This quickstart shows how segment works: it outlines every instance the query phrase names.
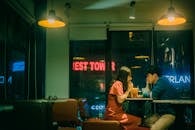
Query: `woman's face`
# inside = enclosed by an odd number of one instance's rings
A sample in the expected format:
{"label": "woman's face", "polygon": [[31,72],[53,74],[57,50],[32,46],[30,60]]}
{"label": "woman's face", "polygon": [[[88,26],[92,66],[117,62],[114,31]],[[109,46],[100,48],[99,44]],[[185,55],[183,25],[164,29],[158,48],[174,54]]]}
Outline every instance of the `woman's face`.
{"label": "woman's face", "polygon": [[132,80],[132,76],[130,75],[128,75],[127,80],[127,82],[131,82]]}

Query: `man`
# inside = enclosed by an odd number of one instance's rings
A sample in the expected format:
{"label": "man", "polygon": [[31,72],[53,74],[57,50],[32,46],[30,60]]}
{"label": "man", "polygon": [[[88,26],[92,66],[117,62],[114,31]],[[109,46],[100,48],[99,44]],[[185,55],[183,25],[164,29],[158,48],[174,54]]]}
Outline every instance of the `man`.
{"label": "man", "polygon": [[[150,84],[152,84],[151,97],[154,99],[163,100],[176,99],[179,97],[176,89],[172,86],[171,85],[167,78],[163,77],[161,77],[161,73],[160,69],[156,66],[150,66],[147,71],[146,74],[146,81]],[[158,116],[155,116],[156,120],[152,125],[151,123],[151,130],[167,130],[174,122],[176,117],[175,116],[175,111],[171,104],[157,104],[157,111]]]}

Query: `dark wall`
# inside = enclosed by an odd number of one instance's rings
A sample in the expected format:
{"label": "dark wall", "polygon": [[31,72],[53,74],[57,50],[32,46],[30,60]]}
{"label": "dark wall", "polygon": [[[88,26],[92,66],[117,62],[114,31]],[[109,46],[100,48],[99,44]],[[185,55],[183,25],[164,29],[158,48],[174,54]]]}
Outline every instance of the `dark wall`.
{"label": "dark wall", "polygon": [[0,129],[3,130],[14,130],[12,129],[21,130],[51,130],[52,126],[52,109],[51,105],[52,106],[51,102],[50,102],[46,100],[22,100],[22,101],[6,102],[2,103],[0,107]]}
{"label": "dark wall", "polygon": [[[46,38],[46,33],[45,29],[43,29],[37,26],[37,23],[29,23],[23,19],[22,14],[18,14],[16,10],[11,7],[7,2],[3,0],[0,6],[0,14],[1,18],[0,23],[0,99],[36,99],[43,98],[45,93],[45,47],[46,43],[45,36]],[[42,1],[42,4],[35,2],[36,6],[35,4],[36,15],[40,13],[39,9],[44,10],[46,7],[46,1]],[[40,6],[39,8],[36,5]]]}

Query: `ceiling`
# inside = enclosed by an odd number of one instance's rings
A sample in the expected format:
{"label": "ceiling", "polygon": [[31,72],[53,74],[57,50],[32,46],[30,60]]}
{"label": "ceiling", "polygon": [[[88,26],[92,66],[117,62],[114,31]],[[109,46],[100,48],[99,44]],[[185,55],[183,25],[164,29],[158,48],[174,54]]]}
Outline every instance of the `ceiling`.
{"label": "ceiling", "polygon": [[[114,23],[126,23],[130,22],[135,23],[149,23],[154,22],[167,11],[168,7],[170,7],[170,0],[134,0],[136,1],[135,8],[135,13],[136,19],[131,21],[128,17],[129,13],[129,4],[131,0],[53,0],[53,4],[52,5],[52,1],[48,0],[48,8],[49,10],[52,6],[56,10],[56,14],[64,19],[69,21],[70,24],[79,23],[87,23],[85,24],[94,23],[103,23],[107,22]],[[191,23],[193,19],[193,13],[194,9],[193,6],[195,2],[193,1],[195,0],[172,0],[173,6],[177,12],[183,15],[187,18],[187,23]],[[66,3],[70,4],[71,8],[67,8]],[[97,3],[104,3],[101,5],[95,6],[96,4]]]}
{"label": "ceiling", "polygon": [[[161,16],[167,12],[167,10],[170,6],[171,0],[133,0],[136,2],[135,7],[135,12],[136,20],[129,20],[129,9],[131,0],[48,0],[48,6],[47,4],[48,10],[44,13],[47,14],[49,9],[53,8],[56,12],[56,15],[60,17],[70,24],[101,24],[110,23],[115,24],[115,23],[119,24],[128,23],[126,24],[133,23],[137,24],[148,23],[155,23]],[[34,14],[34,9],[33,0],[5,0],[10,4],[24,17],[32,23],[36,21]],[[185,16],[187,20],[187,23],[192,23],[194,18],[193,13],[195,10],[194,6],[195,2],[194,0],[172,0],[172,4],[176,11],[176,12],[181,14]],[[67,3],[71,6],[68,9]]]}

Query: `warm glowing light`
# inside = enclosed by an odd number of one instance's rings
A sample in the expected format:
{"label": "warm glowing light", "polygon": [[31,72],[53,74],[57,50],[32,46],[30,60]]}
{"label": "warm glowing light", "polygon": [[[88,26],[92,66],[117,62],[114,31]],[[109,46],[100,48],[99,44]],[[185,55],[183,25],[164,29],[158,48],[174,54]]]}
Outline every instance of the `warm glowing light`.
{"label": "warm glowing light", "polygon": [[186,22],[186,19],[181,15],[175,12],[175,9],[171,6],[168,10],[167,14],[163,15],[158,21],[157,23],[160,25],[178,25],[182,24]]}
{"label": "warm glowing light", "polygon": [[149,59],[149,56],[145,55],[139,55],[134,57],[136,58],[134,59]]}
{"label": "warm glowing light", "polygon": [[64,27],[65,25],[64,21],[60,19],[60,18],[55,15],[55,11],[54,10],[50,10],[49,13],[48,17],[45,19],[41,19],[43,20],[38,21],[38,25],[43,27],[50,28],[55,28]]}
{"label": "warm glowing light", "polygon": [[129,16],[129,19],[135,19],[135,16]]}
{"label": "warm glowing light", "polygon": [[134,65],[136,66],[131,66],[132,69],[140,69],[141,67],[142,66]]}
{"label": "warm glowing light", "polygon": [[133,32],[129,32],[129,37],[131,40],[133,36]]}
{"label": "warm glowing light", "polygon": [[175,19],[175,17],[174,16],[170,16],[167,18],[169,22],[173,22]]}
{"label": "warm glowing light", "polygon": [[65,23],[61,21],[55,20],[53,19],[52,21],[51,19],[49,20],[45,19],[47,20],[42,20],[38,22],[38,26],[39,25],[43,27],[52,28],[57,28],[65,26]]}
{"label": "warm glowing light", "polygon": [[48,21],[51,25],[52,24],[55,22],[55,19],[51,18],[49,18]]}
{"label": "warm glowing light", "polygon": [[102,81],[101,83],[99,83],[100,90],[101,92],[105,92],[105,85]]}
{"label": "warm glowing light", "polygon": [[186,22],[186,19],[182,17],[165,17],[161,19],[158,21],[159,26],[160,25],[178,25],[182,24]]}
{"label": "warm glowing light", "polygon": [[81,57],[77,56],[78,57],[73,57],[73,60],[85,60],[85,57]]}

